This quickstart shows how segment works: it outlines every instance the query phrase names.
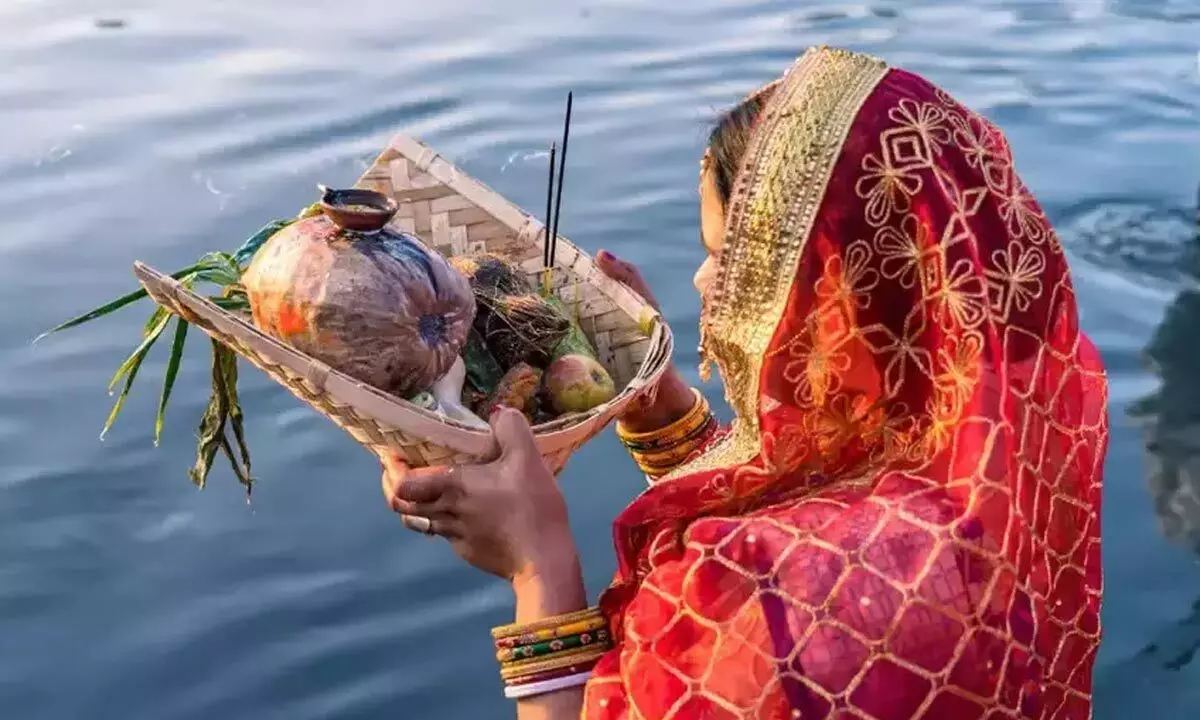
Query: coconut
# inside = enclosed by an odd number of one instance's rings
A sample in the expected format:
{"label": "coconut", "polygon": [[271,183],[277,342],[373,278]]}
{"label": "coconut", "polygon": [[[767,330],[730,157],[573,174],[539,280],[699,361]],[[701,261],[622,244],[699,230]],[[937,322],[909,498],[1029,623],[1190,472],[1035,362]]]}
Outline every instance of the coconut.
{"label": "coconut", "polygon": [[466,341],[475,316],[475,301],[470,283],[441,256],[412,235],[383,227],[395,209],[388,212],[387,199],[375,193],[356,191],[326,191],[322,215],[301,219],[272,236],[259,250],[242,277],[255,324],[266,333],[352,377],[377,388],[406,398],[429,388],[451,368]]}

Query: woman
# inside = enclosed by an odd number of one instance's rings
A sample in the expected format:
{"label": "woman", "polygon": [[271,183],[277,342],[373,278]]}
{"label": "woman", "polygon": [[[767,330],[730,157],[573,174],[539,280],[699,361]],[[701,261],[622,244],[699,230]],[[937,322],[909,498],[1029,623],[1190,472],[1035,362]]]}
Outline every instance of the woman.
{"label": "woman", "polygon": [[[700,352],[719,367],[737,421],[718,431],[701,399],[672,374],[661,383],[654,399],[621,420],[617,431],[653,482],[613,524],[619,571],[597,610],[589,612],[562,496],[534,448],[529,429],[516,412],[500,411],[491,420],[503,452],[494,464],[411,470],[385,457],[384,495],[410,528],[447,537],[466,561],[513,582],[517,625],[494,630],[507,688],[521,718],[870,718],[874,720],[1091,717],[1091,667],[1099,641],[1101,464],[1107,444],[1106,381],[1098,353],[1078,328],[1076,304],[1062,250],[1039,207],[1016,175],[1002,134],[927,81],[863,55],[823,48],[808,51],[786,74],[721,120],[701,168],[701,221],[708,257],[695,278],[704,301]],[[602,253],[607,273],[640,287],[637,271]]]}

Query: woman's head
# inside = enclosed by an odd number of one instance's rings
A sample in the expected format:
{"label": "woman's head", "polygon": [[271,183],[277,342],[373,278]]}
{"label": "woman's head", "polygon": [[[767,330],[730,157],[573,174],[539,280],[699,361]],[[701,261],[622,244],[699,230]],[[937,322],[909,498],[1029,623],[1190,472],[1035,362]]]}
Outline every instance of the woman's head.
{"label": "woman's head", "polygon": [[938,446],[982,400],[980,375],[984,370],[1029,382],[1028,359],[1055,353],[1070,357],[1077,332],[1073,298],[1061,250],[1038,206],[1014,172],[1007,144],[997,129],[924,80],[864,56],[819,49],[804,57],[771,95],[736,107],[715,127],[700,184],[702,229],[709,256],[695,278],[703,296],[700,335],[701,368],[716,364],[726,385],[726,395],[745,428],[739,443],[750,452],[761,444],[757,431],[777,421],[803,422],[806,435],[787,449],[789,464],[819,460],[823,469],[837,469],[837,459],[876,457],[902,447]]}
{"label": "woman's head", "polygon": [[711,131],[701,173],[699,194],[700,198],[701,237],[707,256],[694,278],[694,283],[701,296],[715,277],[718,257],[723,244],[725,211],[756,122],[769,96],[773,85],[749,97],[721,116]]}

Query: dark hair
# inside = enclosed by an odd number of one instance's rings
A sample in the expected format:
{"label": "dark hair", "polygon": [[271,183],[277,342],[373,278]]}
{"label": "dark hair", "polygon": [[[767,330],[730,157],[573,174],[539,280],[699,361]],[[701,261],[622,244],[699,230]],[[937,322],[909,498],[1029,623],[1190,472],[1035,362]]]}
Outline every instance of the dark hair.
{"label": "dark hair", "polygon": [[708,143],[711,156],[710,166],[714,174],[718,192],[723,203],[727,204],[732,193],[737,174],[749,143],[753,128],[762,110],[770,96],[769,92],[754,95],[738,104],[720,117],[710,133]]}

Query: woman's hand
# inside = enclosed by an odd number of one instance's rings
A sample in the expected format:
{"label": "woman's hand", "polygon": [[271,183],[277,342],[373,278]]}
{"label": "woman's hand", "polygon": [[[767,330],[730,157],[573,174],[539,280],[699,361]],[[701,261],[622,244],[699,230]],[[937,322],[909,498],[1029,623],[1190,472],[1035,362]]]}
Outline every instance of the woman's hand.
{"label": "woman's hand", "polygon": [[569,526],[565,501],[553,476],[538,451],[528,424],[519,412],[504,407],[492,415],[491,424],[501,451],[497,460],[480,465],[440,466],[412,469],[394,455],[381,456],[384,466],[382,489],[389,504],[409,529],[446,538],[459,556],[477,568],[518,584],[553,577],[557,582],[579,577],[578,558]]}
{"label": "woman's hand", "polygon": [[[665,371],[655,388],[651,389],[637,401],[631,403],[620,419],[622,425],[632,432],[647,432],[660,429],[683,417],[693,406],[696,397],[673,365]],[[608,277],[624,284],[637,293],[652,307],[659,309],[659,305],[637,267],[606,251],[600,251],[595,258],[598,269]]]}

